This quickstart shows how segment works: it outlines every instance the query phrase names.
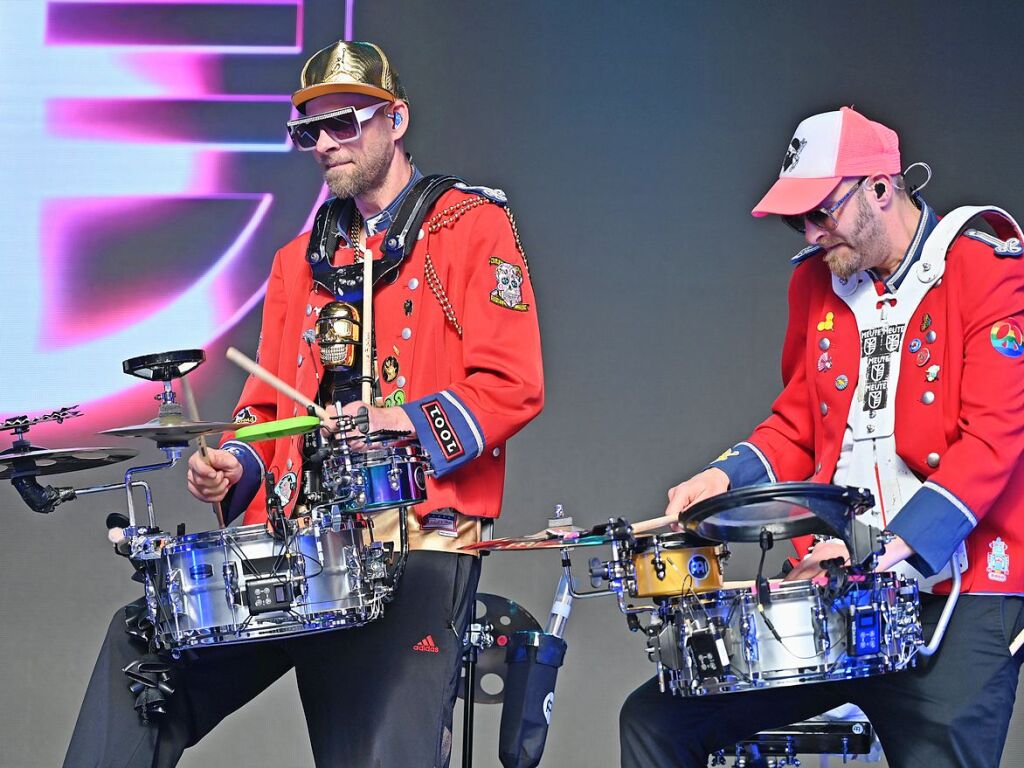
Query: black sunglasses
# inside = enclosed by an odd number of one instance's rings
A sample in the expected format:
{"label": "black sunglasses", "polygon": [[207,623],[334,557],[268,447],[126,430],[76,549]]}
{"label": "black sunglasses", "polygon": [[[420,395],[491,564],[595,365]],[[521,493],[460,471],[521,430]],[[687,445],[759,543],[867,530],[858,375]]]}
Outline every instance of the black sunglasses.
{"label": "black sunglasses", "polygon": [[782,220],[789,226],[801,234],[806,233],[806,223],[808,222],[817,228],[832,233],[839,225],[836,213],[852,196],[861,186],[868,177],[864,176],[860,179],[840,200],[830,207],[820,207],[802,214],[781,216]]}

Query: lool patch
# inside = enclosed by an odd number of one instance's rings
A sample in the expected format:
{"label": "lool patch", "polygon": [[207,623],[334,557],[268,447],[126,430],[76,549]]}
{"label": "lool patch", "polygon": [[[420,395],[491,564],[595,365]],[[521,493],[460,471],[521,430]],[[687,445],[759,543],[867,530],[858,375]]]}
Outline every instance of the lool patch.
{"label": "lool patch", "polygon": [[438,400],[431,400],[420,406],[429,423],[434,436],[441,448],[447,461],[451,461],[463,455],[465,451],[443,408]]}

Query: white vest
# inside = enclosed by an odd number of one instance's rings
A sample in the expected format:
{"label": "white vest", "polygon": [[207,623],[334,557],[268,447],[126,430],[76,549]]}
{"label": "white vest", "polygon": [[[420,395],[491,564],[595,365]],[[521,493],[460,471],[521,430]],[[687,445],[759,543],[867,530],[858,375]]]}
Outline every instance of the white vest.
{"label": "white vest", "polygon": [[[856,320],[861,343],[858,383],[851,404],[841,452],[833,480],[835,484],[869,488],[875,496],[875,507],[860,519],[881,531],[923,484],[896,453],[895,428],[895,401],[907,326],[927,292],[939,282],[944,272],[947,250],[969,221],[978,215],[1006,217],[1019,230],[1009,213],[993,206],[965,206],[951,211],[936,226],[924,245],[921,257],[894,293],[877,294],[872,278],[861,271],[845,282],[833,275],[833,290],[850,308]],[[952,577],[949,565],[933,577],[926,578],[905,561],[891,569],[917,579],[922,591],[929,591],[933,585]],[[962,542],[959,549],[961,571],[967,570],[966,547]]]}

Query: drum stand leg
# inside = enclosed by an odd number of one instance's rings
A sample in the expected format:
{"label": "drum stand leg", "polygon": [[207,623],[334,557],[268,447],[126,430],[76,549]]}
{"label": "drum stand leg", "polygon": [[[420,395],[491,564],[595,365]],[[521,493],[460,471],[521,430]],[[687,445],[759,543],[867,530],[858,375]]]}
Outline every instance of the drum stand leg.
{"label": "drum stand leg", "polygon": [[476,678],[476,667],[479,649],[476,645],[471,643],[463,655],[464,685],[463,730],[462,763],[463,768],[472,768],[473,731],[474,727],[474,706]]}

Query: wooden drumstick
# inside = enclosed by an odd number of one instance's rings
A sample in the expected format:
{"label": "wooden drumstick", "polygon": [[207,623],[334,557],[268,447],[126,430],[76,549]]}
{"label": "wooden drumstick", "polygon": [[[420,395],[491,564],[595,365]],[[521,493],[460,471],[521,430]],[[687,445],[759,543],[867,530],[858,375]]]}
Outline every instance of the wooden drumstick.
{"label": "wooden drumstick", "polygon": [[229,347],[226,352],[226,357],[237,365],[297,402],[307,408],[312,407],[314,412],[326,426],[330,426],[334,420],[323,408],[289,385],[265,369],[233,347]]}
{"label": "wooden drumstick", "polygon": [[664,516],[634,523],[631,526],[634,533],[645,533],[678,522],[678,515],[664,515]]}
{"label": "wooden drumstick", "polygon": [[373,263],[372,252],[361,247],[361,235],[357,242],[357,247],[362,249],[363,259],[363,312],[361,320],[362,378],[361,400],[368,405],[373,405],[373,374],[372,365],[373,319],[373,286],[372,267]]}
{"label": "wooden drumstick", "polygon": [[[187,377],[183,377],[181,381],[190,419],[195,422],[199,422],[200,420],[197,404],[194,394]],[[225,525],[225,521],[221,503],[215,500],[212,505],[219,527],[224,529]],[[204,435],[199,435],[198,440],[199,451],[202,458],[207,464],[210,464],[209,460],[207,443]]]}

